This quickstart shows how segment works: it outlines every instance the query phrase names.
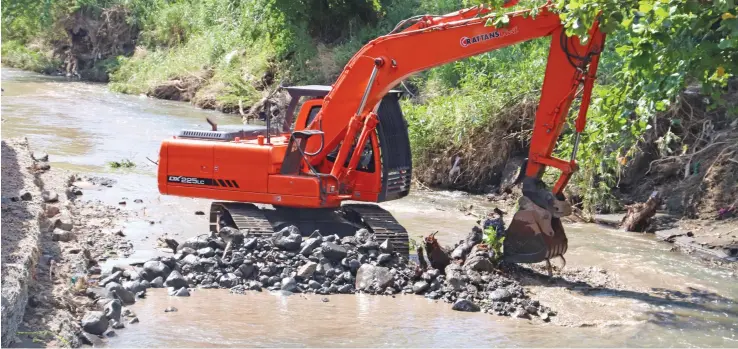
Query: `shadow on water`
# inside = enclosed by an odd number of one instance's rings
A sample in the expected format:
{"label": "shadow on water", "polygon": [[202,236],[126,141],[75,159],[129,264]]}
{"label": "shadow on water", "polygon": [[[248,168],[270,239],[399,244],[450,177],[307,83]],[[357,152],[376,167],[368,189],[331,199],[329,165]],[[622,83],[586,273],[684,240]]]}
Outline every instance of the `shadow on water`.
{"label": "shadow on water", "polygon": [[[647,322],[657,325],[677,329],[691,328],[696,329],[707,329],[715,326],[714,318],[738,317],[735,300],[720,295],[714,292],[688,287],[686,291],[682,291],[664,288],[651,288],[649,292],[626,290],[594,285],[584,281],[578,280],[573,281],[559,275],[551,278],[534,270],[516,265],[505,265],[505,269],[511,274],[515,274],[523,286],[556,287],[564,288],[581,296],[590,297],[603,297],[622,298],[640,301],[656,308],[669,310],[651,310],[645,311]],[[689,315],[699,313],[699,317]]]}

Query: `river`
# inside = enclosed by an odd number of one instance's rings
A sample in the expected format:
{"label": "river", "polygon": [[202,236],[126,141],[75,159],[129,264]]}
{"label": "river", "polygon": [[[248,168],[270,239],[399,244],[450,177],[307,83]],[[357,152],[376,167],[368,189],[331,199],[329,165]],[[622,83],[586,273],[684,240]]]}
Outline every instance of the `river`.
{"label": "river", "polygon": [[[603,287],[584,293],[560,283],[528,282],[532,296],[560,312],[552,323],[504,318],[482,313],[461,313],[450,310],[450,305],[415,296],[332,295],[326,303],[322,297],[297,295],[287,297],[266,292],[234,296],[223,290],[196,290],[190,298],[168,297],[164,290],[151,290],[147,298],[130,307],[141,320],[107,341],[109,347],[301,346],[484,347],[494,346],[641,347],[738,347],[738,285],[734,271],[709,266],[681,253],[670,252],[670,245],[656,241],[652,236],[624,233],[592,225],[568,224],[569,247],[566,270],[577,270],[614,279],[625,288]],[[153,246],[157,237],[166,234],[180,241],[207,231],[207,218],[193,214],[197,210],[207,211],[210,201],[158,195],[154,166],[146,157],[156,160],[160,141],[185,128],[206,128],[205,116],[213,117],[220,124],[239,124],[238,117],[197,109],[187,104],[114,93],[101,84],[84,83],[2,68],[2,138],[26,136],[34,149],[49,152],[51,165],[117,180],[112,188],[85,190],[84,199],[101,201],[113,205],[124,199],[132,216],[123,227],[136,252],[126,261],[141,260],[160,254]],[[414,192],[408,198],[383,204],[415,238],[439,230],[437,237],[448,245],[464,236],[476,220],[457,210],[459,204],[473,204],[482,210],[490,205],[481,197],[455,192]],[[133,169],[111,169],[106,163],[130,158],[136,165]],[[167,306],[177,306],[179,312],[163,313]],[[133,199],[142,199],[144,204],[134,204]]]}

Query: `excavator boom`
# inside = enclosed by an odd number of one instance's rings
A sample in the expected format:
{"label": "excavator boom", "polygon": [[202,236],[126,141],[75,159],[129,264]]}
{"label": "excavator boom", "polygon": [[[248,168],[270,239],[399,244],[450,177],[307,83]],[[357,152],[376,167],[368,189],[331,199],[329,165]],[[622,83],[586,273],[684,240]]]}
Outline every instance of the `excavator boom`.
{"label": "excavator boom", "polygon": [[[564,254],[567,242],[559,218],[570,211],[563,199],[563,190],[576,167],[575,157],[580,134],[583,130],[599,57],[606,37],[595,22],[586,42],[567,35],[558,15],[548,3],[535,11],[527,10],[505,14],[505,27],[488,26],[495,20],[490,8],[483,6],[472,7],[441,16],[417,16],[402,22],[390,33],[372,40],[356,53],[332,86],[308,86],[287,88],[293,99],[281,125],[265,130],[240,130],[235,132],[211,131],[186,131],[174,139],[165,141],[160,151],[159,188],[165,194],[228,200],[232,203],[215,203],[211,221],[214,231],[220,228],[222,215],[231,215],[226,221],[243,229],[248,222],[261,226],[266,233],[289,219],[267,218],[274,213],[265,214],[260,224],[246,218],[257,208],[245,209],[242,203],[266,204],[291,213],[291,217],[304,216],[306,211],[340,210],[344,201],[378,202],[402,198],[408,194],[412,170],[407,127],[398,103],[398,94],[392,88],[411,75],[433,67],[538,38],[550,37],[549,54],[528,157],[524,171],[522,208],[513,218],[505,243],[506,257],[515,262],[536,262]],[[362,225],[406,236],[406,232],[386,212],[372,211],[369,204],[358,208],[343,210],[341,216],[351,228]],[[582,96],[576,124],[577,140],[570,158],[565,160],[551,156],[574,99]],[[561,170],[561,176],[551,191],[540,181],[546,166]],[[292,114],[299,99],[307,96],[295,119]],[[368,223],[372,214],[380,218]],[[232,216],[238,210],[242,218]]]}

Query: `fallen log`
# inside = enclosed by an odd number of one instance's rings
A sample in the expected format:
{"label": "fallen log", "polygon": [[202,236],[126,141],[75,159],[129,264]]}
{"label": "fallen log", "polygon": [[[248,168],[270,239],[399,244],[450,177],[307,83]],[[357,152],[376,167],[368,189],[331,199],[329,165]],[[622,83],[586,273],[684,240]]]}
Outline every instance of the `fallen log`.
{"label": "fallen log", "polygon": [[620,227],[631,232],[645,232],[651,224],[652,219],[655,214],[657,209],[661,205],[662,200],[658,192],[653,192],[649,198],[645,203],[637,203],[626,206],[627,212],[621,222]]}

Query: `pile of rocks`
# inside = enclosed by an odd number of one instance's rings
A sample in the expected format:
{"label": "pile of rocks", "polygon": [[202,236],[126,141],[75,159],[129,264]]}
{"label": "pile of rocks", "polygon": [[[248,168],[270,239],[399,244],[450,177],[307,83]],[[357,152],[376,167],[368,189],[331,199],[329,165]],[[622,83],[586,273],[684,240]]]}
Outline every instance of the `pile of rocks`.
{"label": "pile of rocks", "polygon": [[355,235],[342,238],[336,235],[323,236],[317,230],[305,239],[295,227],[288,227],[267,238],[244,236],[235,228],[223,235],[232,237],[232,251],[228,251],[223,258],[227,243],[223,239],[202,235],[178,244],[174,255],[150,260],[132,271],[113,274],[101,283],[112,282],[121,278],[129,279],[120,286],[106,286],[131,292],[128,298],[150,287],[168,287],[171,296],[190,296],[190,288],[225,288],[236,294],[266,290],[293,293],[339,294],[361,293],[391,295],[403,293],[420,295],[454,304],[452,309],[464,311],[481,311],[501,315],[525,318],[540,316],[544,321],[554,314],[548,308],[529,298],[519,283],[502,275],[488,264],[476,259],[484,254],[473,247],[464,263],[451,263],[444,270],[432,269],[423,270],[415,263],[395,251],[389,240],[377,241],[372,233],[364,229],[358,230]]}

